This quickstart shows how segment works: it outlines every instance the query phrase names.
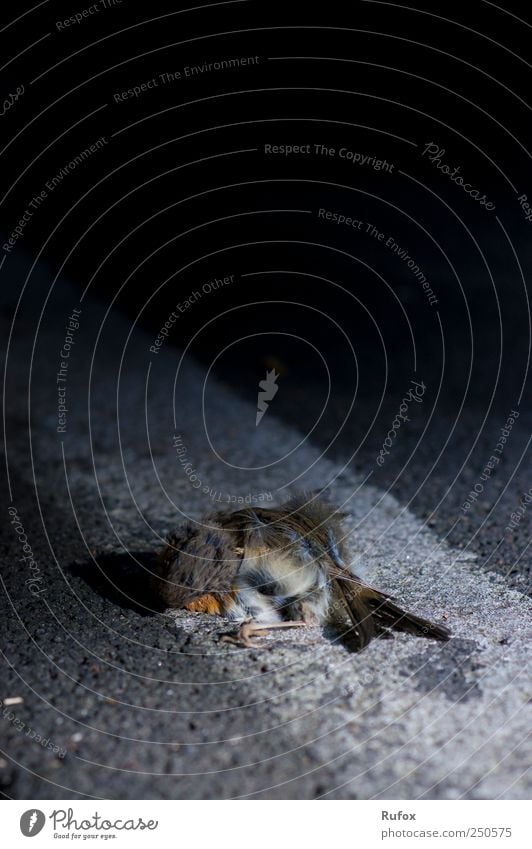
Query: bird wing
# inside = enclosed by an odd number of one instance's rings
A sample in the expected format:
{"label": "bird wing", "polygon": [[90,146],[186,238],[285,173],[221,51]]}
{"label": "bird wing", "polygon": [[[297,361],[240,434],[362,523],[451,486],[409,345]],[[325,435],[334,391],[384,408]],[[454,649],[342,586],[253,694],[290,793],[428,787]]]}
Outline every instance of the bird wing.
{"label": "bird wing", "polygon": [[[328,615],[331,622],[340,632],[341,640],[353,650],[358,651],[365,647],[376,634],[375,621],[370,611],[364,603],[363,595],[353,589],[352,585],[340,579],[332,579],[330,584],[331,590],[331,600]],[[350,623],[350,627],[346,631],[346,623]],[[359,584],[357,589],[362,589]]]}
{"label": "bird wing", "polygon": [[445,641],[452,635],[447,628],[404,610],[394,602],[392,597],[364,583],[358,578],[331,564],[328,571],[332,578],[333,608],[336,603],[337,611],[333,610],[333,618],[339,618],[337,615],[340,611],[347,615],[353,626],[354,633],[349,637],[359,650],[363,648],[376,633],[393,630],[409,633],[418,636],[423,636]]}

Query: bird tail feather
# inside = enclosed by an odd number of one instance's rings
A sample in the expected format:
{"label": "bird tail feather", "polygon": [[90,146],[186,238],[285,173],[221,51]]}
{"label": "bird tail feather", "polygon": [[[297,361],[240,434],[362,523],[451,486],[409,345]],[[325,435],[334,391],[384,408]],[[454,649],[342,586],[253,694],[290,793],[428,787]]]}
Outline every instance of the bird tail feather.
{"label": "bird tail feather", "polygon": [[389,596],[348,577],[337,576],[331,580],[332,592],[332,601],[330,611],[330,620],[338,626],[341,621],[349,620],[352,627],[345,634],[346,640],[354,650],[359,650],[365,647],[374,636],[388,633],[392,630],[444,641],[449,639],[450,631],[444,626],[432,622],[424,618],[408,612],[399,607]]}

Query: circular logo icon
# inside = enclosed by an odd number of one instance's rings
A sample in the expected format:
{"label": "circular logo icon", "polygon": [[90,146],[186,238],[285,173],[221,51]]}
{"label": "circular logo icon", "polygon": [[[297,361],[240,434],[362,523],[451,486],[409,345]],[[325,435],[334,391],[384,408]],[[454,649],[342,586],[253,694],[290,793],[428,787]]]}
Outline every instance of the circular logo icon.
{"label": "circular logo icon", "polygon": [[20,821],[20,828],[23,835],[27,837],[32,837],[38,834],[44,826],[46,818],[44,813],[37,809],[31,809],[22,814]]}

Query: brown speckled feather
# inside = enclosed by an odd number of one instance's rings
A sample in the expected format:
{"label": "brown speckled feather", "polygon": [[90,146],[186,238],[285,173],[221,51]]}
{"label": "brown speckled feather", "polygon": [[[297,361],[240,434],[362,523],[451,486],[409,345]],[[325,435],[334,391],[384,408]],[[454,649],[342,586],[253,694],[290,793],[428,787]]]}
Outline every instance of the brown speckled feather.
{"label": "brown speckled feather", "polygon": [[235,535],[213,522],[205,526],[189,523],[169,535],[166,546],[160,556],[156,575],[153,579],[153,585],[157,593],[169,607],[184,607],[193,600],[206,594],[222,597],[231,593],[242,556],[235,551]]}
{"label": "brown speckled feather", "polygon": [[355,651],[363,648],[374,636],[394,630],[441,640],[449,639],[449,631],[443,626],[402,610],[390,596],[366,584],[351,571],[349,552],[340,516],[330,505],[304,496],[296,496],[277,508],[249,507],[232,512],[217,513],[203,525],[188,523],[169,536],[167,545],[160,558],[156,581],[159,594],[168,606],[253,618],[258,621],[303,620],[308,623],[329,622],[344,630],[348,624],[348,643]]}

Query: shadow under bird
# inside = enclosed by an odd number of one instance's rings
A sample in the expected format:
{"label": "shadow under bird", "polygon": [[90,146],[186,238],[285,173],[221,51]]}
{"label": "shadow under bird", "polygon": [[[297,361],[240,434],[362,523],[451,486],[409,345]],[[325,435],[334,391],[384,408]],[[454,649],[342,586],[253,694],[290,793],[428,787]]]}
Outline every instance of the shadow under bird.
{"label": "shadow under bird", "polygon": [[255,646],[255,639],[276,628],[331,625],[342,633],[342,639],[355,651],[364,648],[373,637],[396,631],[442,640],[450,639],[448,628],[401,609],[393,597],[366,584],[352,571],[342,515],[328,504],[310,496],[296,496],[277,508],[248,507],[232,512],[217,512],[201,523],[188,522],[171,533],[159,558],[152,578],[153,588],[166,607],[219,615],[241,622],[240,629],[233,635],[224,635],[221,639],[247,647]]}

